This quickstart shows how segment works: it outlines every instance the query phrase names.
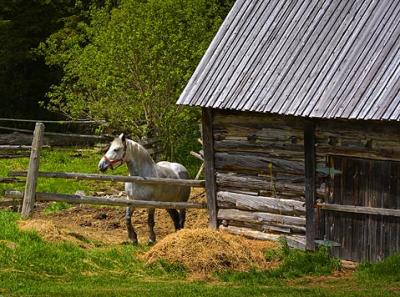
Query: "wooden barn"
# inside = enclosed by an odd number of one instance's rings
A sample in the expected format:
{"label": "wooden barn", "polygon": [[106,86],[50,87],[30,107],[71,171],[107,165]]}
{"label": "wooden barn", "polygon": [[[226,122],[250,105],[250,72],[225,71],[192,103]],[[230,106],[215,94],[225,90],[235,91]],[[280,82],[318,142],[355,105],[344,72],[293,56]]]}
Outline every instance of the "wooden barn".
{"label": "wooden barn", "polygon": [[377,261],[400,249],[400,2],[396,0],[381,1],[333,0],[285,1],[237,0],[211,44],[181,96],[177,104],[202,107],[205,172],[211,226],[256,238],[273,239],[285,235],[290,245],[310,249],[318,245],[330,245],[335,256],[345,259],[360,261]]}

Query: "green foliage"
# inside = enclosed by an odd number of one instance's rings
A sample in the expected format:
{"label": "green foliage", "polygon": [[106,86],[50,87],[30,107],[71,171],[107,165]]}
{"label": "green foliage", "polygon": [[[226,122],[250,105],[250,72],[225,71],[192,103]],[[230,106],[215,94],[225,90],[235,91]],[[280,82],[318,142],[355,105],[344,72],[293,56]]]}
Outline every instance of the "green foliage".
{"label": "green foliage", "polygon": [[71,205],[65,202],[52,202],[45,208],[44,212],[47,213],[52,213],[59,212],[63,210],[67,209],[71,207]]}
{"label": "green foliage", "polygon": [[66,22],[64,28],[50,37],[39,47],[49,65],[63,68],[64,75],[60,83],[54,85],[48,95],[50,102],[49,109],[60,111],[72,117],[84,117],[96,119],[106,119],[112,129],[130,133],[136,137],[149,136],[158,136],[162,141],[168,159],[178,160],[196,146],[195,138],[199,136],[197,120],[200,112],[196,109],[177,106],[175,103],[220,25],[233,1],[202,0],[167,0],[163,1],[153,0],[122,0],[119,6],[114,8],[107,4],[102,8],[92,6],[89,13],[90,22]]}
{"label": "green foliage", "polygon": [[280,248],[269,252],[265,255],[268,260],[278,260],[282,263],[275,269],[264,271],[254,269],[248,272],[237,272],[231,271],[219,274],[218,277],[223,281],[253,283],[265,283],[276,282],[277,279],[286,279],[309,275],[317,276],[322,275],[327,275],[340,268],[340,261],[331,257],[329,254],[329,249],[325,247],[320,248],[314,252],[308,252],[289,248],[286,241],[282,240]]}
{"label": "green foliage", "polygon": [[282,263],[280,267],[274,271],[273,275],[276,277],[291,278],[300,276],[305,275],[327,275],[340,268],[340,261],[332,258],[329,254],[329,249],[326,247],[320,247],[317,251],[313,252],[306,252],[299,250],[295,249],[291,250],[284,258]]}
{"label": "green foliage", "polygon": [[56,82],[59,75],[58,71],[49,69],[45,64],[43,58],[36,56],[33,49],[35,48],[53,32],[61,28],[61,24],[58,20],[66,15],[74,14],[76,9],[74,0],[44,0],[36,1],[16,0],[8,1],[0,1],[0,96],[3,104],[0,110],[0,115],[5,116],[28,116],[33,117],[37,114],[45,112],[39,108],[38,101],[43,99],[51,84]]}
{"label": "green foliage", "polygon": [[290,248],[288,245],[287,241],[282,237],[280,237],[279,240],[280,248],[276,249],[270,249],[265,252],[265,258],[269,261],[280,261],[289,256],[290,254]]}
{"label": "green foliage", "polygon": [[356,273],[358,279],[365,282],[370,282],[373,280],[378,280],[384,282],[400,282],[400,253],[397,253],[388,257],[381,262],[375,263],[363,263],[358,266]]}

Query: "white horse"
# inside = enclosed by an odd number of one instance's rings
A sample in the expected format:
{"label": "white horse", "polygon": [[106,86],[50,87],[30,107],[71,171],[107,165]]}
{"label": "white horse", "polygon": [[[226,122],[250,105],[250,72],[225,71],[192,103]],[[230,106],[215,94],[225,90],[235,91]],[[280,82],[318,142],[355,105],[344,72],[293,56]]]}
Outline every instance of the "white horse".
{"label": "white horse", "polygon": [[[126,162],[130,176],[153,177],[161,178],[188,179],[189,175],[187,169],[181,164],[164,161],[155,163],[145,148],[138,143],[126,138],[123,134],[114,139],[105,155],[102,157],[98,165],[99,170],[103,172],[114,166],[119,166]],[[186,202],[190,195],[190,187],[184,186],[156,185],[143,185],[132,183],[125,183],[125,189],[128,195],[128,199],[164,201]],[[134,245],[138,243],[137,235],[131,221],[131,219],[134,209],[127,206],[125,218],[129,238]],[[183,228],[185,220],[185,208],[179,212],[175,209],[166,209],[174,222],[175,230]],[[148,215],[149,239],[150,244],[155,242],[156,238],[154,230],[154,218],[155,208],[148,208]]]}

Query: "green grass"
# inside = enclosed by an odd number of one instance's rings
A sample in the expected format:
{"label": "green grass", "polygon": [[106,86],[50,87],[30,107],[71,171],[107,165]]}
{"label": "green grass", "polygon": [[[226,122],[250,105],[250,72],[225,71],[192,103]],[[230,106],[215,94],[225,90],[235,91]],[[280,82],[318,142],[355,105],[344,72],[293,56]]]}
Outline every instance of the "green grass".
{"label": "green grass", "polygon": [[[324,251],[315,254],[289,250],[286,246],[279,250],[268,254],[267,258],[278,258],[283,262],[279,268],[269,271],[229,272],[219,275],[213,282],[187,280],[187,273],[182,266],[161,261],[148,267],[137,256],[147,250],[148,246],[114,246],[83,249],[71,243],[52,244],[44,241],[34,232],[21,232],[16,225],[20,215],[10,212],[0,211],[0,296],[160,296],[164,297],[175,296],[297,296],[399,296],[400,282],[399,278],[400,256],[394,256],[381,264],[374,265],[364,264],[351,279],[324,281],[316,285],[302,275],[324,275],[336,267],[336,262],[329,259]],[[43,149],[40,171],[59,171],[97,173],[97,164],[102,154],[90,149],[80,150],[78,155],[74,149]],[[49,192],[74,193],[78,190],[84,191],[88,194],[109,189],[111,185],[116,188],[123,189],[123,184],[100,183],[92,181],[81,181],[39,178],[38,191]],[[28,159],[19,159],[1,160],[0,176],[6,176],[10,170],[27,170]],[[51,203],[45,211],[54,212],[67,208],[69,204]],[[22,189],[24,184],[0,185],[0,192],[7,188]],[[127,175],[126,166],[122,166],[109,174]]]}
{"label": "green grass", "polygon": [[264,271],[254,269],[247,272],[238,272],[230,271],[219,274],[217,276],[221,281],[257,284],[267,284],[282,279],[289,279],[304,276],[317,276],[328,275],[340,269],[340,261],[331,257],[327,248],[322,247],[315,252],[308,252],[289,248],[286,241],[282,240],[280,249],[270,250],[266,253],[266,258],[270,260],[280,260],[280,265],[276,268]]}
{"label": "green grass", "polygon": [[[43,149],[40,158],[40,171],[80,172],[81,173],[99,173],[97,169],[97,165],[103,154],[93,149],[81,149],[78,154],[74,148],[56,148],[54,149]],[[79,190],[89,194],[95,191],[102,191],[107,190],[112,183],[106,182],[99,183],[95,181],[79,181],[63,179],[52,179],[38,178],[37,192],[57,192],[61,193],[72,194]],[[1,164],[0,169],[0,176],[7,176],[9,171],[23,171],[27,170],[29,159],[25,158],[19,158],[15,159],[4,159],[0,160]],[[0,192],[10,188],[22,190],[25,184],[0,184]],[[114,174],[127,175],[127,170],[126,166],[122,166],[113,171],[109,171],[108,174]],[[113,186],[123,190],[123,183],[114,184]]]}
{"label": "green grass", "polygon": [[[11,212],[0,211],[0,295],[7,296],[150,296],[154,297],[183,296],[241,296],[308,296],[396,296],[400,295],[395,291],[399,284],[396,280],[390,278],[390,283],[381,284],[373,279],[365,282],[356,278],[340,280],[326,281],[314,284],[307,279],[299,278],[293,278],[289,281],[284,277],[269,278],[263,283],[251,281],[234,282],[200,281],[190,281],[186,279],[187,274],[181,266],[162,262],[149,266],[140,261],[138,255],[147,250],[148,246],[125,246],[99,247],[91,249],[83,249],[70,243],[62,243],[56,244],[45,242],[34,232],[23,232],[18,229],[16,224],[19,219],[19,215]],[[369,266],[369,273],[374,273]],[[294,262],[288,261],[287,266]]]}
{"label": "green grass", "polygon": [[[72,148],[51,148],[41,150],[40,163],[40,171],[70,172],[89,173],[98,173],[97,165],[103,154],[97,150],[88,148],[79,150]],[[83,191],[88,194],[98,191],[106,191],[112,184],[116,189],[124,190],[123,183],[100,182],[92,181],[81,181],[62,179],[52,179],[38,178],[37,192],[54,192],[72,194],[79,190]],[[18,158],[14,159],[0,159],[0,177],[6,177],[10,171],[27,171],[29,160],[28,158]],[[24,186],[23,182],[18,184],[0,184],[0,193],[9,188],[22,190]],[[128,175],[127,166],[121,166],[114,170],[109,170],[106,174],[121,175]],[[184,165],[191,169],[191,176],[195,176],[199,167],[197,160],[193,158],[193,163]]]}
{"label": "green grass", "polygon": [[372,263],[364,263],[359,266],[356,274],[358,279],[366,283],[376,280],[385,283],[400,283],[400,253],[397,253],[387,258],[383,261],[378,263],[370,264]]}

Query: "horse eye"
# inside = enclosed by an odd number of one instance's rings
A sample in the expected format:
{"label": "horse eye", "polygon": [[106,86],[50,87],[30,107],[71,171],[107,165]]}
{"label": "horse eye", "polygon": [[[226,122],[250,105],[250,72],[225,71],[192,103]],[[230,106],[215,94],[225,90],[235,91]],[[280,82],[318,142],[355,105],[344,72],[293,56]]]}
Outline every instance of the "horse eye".
{"label": "horse eye", "polygon": [[120,151],[120,148],[116,148],[115,147],[114,152],[116,152]]}

